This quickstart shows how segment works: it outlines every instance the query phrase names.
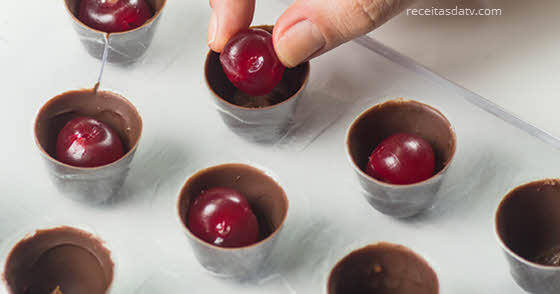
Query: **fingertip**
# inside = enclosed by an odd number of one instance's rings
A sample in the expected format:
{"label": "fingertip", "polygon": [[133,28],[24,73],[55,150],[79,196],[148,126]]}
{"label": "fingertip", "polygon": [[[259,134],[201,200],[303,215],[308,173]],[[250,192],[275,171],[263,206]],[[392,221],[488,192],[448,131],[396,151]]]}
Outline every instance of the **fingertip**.
{"label": "fingertip", "polygon": [[215,44],[218,32],[218,22],[217,15],[215,11],[212,11],[208,28],[208,32],[207,43],[210,48],[215,51],[220,52],[216,50],[220,49]]}
{"label": "fingertip", "polygon": [[220,53],[223,51],[226,42],[220,42],[218,38],[211,43],[208,44],[209,48],[213,51],[219,53]]}
{"label": "fingertip", "polygon": [[216,46],[213,44],[208,44],[208,47],[213,51],[217,53],[221,53],[221,52],[223,49],[223,47],[219,48],[221,47]]}
{"label": "fingertip", "polygon": [[314,22],[315,18],[310,7],[306,3],[296,1],[286,10],[278,20],[273,31],[273,39],[276,52],[278,57],[285,67],[292,68],[308,60],[327,45],[326,41],[320,29]]}
{"label": "fingertip", "polygon": [[221,52],[230,38],[240,31],[249,27],[253,17],[255,2],[255,0],[238,0],[234,1],[226,0],[214,0],[211,2],[213,10],[210,20],[208,35],[208,45],[214,52]]}

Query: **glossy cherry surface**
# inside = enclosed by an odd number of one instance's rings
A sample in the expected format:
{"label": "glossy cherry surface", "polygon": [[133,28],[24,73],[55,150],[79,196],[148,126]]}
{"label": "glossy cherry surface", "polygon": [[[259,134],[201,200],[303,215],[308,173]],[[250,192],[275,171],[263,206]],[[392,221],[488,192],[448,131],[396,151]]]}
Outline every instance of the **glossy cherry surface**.
{"label": "glossy cherry surface", "polygon": [[399,133],[391,136],[384,140],[374,149],[369,158],[366,170],[366,173],[379,180],[392,184],[411,184],[423,181],[433,176],[435,167],[435,157],[433,149],[427,141],[420,137],[412,134]]}
{"label": "glossy cherry surface", "polygon": [[265,30],[256,28],[245,30],[237,34],[228,41],[220,55],[220,60],[225,73],[232,84],[242,91],[250,95],[257,96],[262,96],[272,91],[277,84],[281,81],[284,70],[285,69],[275,53],[271,34]]}
{"label": "glossy cherry surface", "polygon": [[193,234],[207,242],[222,247],[241,247],[250,245],[257,242],[259,237],[259,225],[257,219],[245,197],[235,190],[227,188],[221,188],[212,188],[201,193],[195,200],[189,209],[188,216],[188,226]]}
{"label": "glossy cherry surface", "polygon": [[134,29],[141,26],[154,15],[154,11],[145,0],[82,0],[80,5],[78,17],[84,24],[90,27],[107,33],[122,32]]}
{"label": "glossy cherry surface", "polygon": [[79,167],[95,167],[105,165],[113,162],[121,158],[124,154],[122,142],[117,133],[105,124],[95,119],[87,117],[78,117],[68,122],[58,134],[56,146],[56,158],[60,161],[67,164]]}

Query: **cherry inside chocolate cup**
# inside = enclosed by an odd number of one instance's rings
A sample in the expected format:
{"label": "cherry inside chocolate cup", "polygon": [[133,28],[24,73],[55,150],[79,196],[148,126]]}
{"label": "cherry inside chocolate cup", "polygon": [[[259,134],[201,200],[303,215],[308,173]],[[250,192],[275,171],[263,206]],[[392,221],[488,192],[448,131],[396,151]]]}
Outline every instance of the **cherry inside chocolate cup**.
{"label": "cherry inside chocolate cup", "polygon": [[130,65],[139,60],[149,48],[163,10],[166,4],[167,0],[146,0],[154,12],[154,16],[147,21],[142,26],[123,32],[107,33],[90,27],[81,22],[78,17],[81,0],[65,0],[65,6],[71,17],[75,31],[78,33],[80,40],[90,55],[95,58],[102,59],[104,50],[105,39],[109,40],[108,62],[125,66]]}
{"label": "cherry inside chocolate cup", "polygon": [[[456,151],[456,135],[449,121],[440,111],[428,105],[413,100],[395,99],[374,106],[364,112],[356,118],[348,130],[346,144],[349,160],[357,175],[365,196],[369,203],[375,208],[383,213],[397,217],[409,217],[419,213],[428,208],[432,205],[441,184],[441,180],[451,163]],[[390,136],[399,133],[406,133],[418,136],[427,141],[433,149],[435,157],[435,170],[433,176],[421,182],[404,185],[399,185],[386,183],[372,177],[365,172],[369,157],[377,145]]]}
{"label": "cherry inside chocolate cup", "polygon": [[50,294],[59,286],[62,293],[74,293],[105,294],[109,292],[114,276],[114,264],[112,260],[110,251],[104,246],[102,241],[89,233],[72,227],[58,227],[53,229],[39,230],[32,235],[25,238],[15,245],[7,258],[4,270],[4,278],[9,294]]}
{"label": "cherry inside chocolate cup", "polygon": [[[63,93],[49,100],[40,110],[36,118],[34,128],[35,141],[47,164],[48,171],[59,190],[79,200],[90,202],[102,202],[117,194],[123,184],[141,136],[142,128],[142,120],[135,107],[123,97],[110,91],[96,91],[92,89],[82,89]],[[103,166],[87,168],[72,166],[61,162],[56,159],[56,144],[58,134],[67,122],[81,116],[91,117],[107,125],[117,133],[123,144],[124,156],[118,160]]]}
{"label": "cherry inside chocolate cup", "polygon": [[518,284],[527,291],[533,293],[558,293],[560,289],[560,213],[558,209],[560,205],[560,179],[546,179],[528,183],[515,188],[504,197],[497,210],[495,218],[496,232],[499,242],[505,253],[507,259],[511,266],[511,273]]}
{"label": "cherry inside chocolate cup", "polygon": [[387,243],[379,243],[356,250],[345,257],[332,269],[328,281],[327,294],[372,294],[435,294],[439,293],[439,283],[436,273],[423,258],[404,246]]}
{"label": "cherry inside chocolate cup", "polygon": [[[226,278],[249,279],[260,271],[268,259],[286,220],[288,209],[288,199],[282,187],[271,177],[261,170],[245,164],[232,163],[214,166],[201,170],[189,178],[181,190],[178,201],[178,207],[179,219],[184,227],[188,238],[200,263],[205,268],[213,274]],[[202,240],[191,232],[188,225],[188,215],[190,206],[196,198],[204,191],[215,187],[227,188],[235,190],[245,197],[249,203],[253,212],[257,218],[260,230],[260,237],[257,243],[242,247],[230,248],[219,247]]]}
{"label": "cherry inside chocolate cup", "polygon": [[[226,125],[236,134],[249,141],[267,144],[273,143],[282,137],[288,129],[296,109],[298,100],[302,95],[309,78],[310,66],[309,62],[305,62],[294,68],[286,68],[281,81],[270,93],[262,96],[251,96],[237,89],[229,80],[225,74],[219,59],[220,54],[210,50],[206,58],[205,67],[205,78],[212,98]],[[252,28],[261,28],[272,32],[272,26],[256,26]]]}

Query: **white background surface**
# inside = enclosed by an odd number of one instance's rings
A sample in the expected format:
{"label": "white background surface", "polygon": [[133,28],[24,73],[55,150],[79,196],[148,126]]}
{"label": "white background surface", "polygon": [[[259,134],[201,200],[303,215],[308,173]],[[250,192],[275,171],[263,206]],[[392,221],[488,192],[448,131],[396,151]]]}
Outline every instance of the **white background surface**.
{"label": "white background surface", "polygon": [[[59,194],[50,182],[32,139],[32,121],[40,106],[50,98],[66,90],[93,86],[100,63],[85,52],[73,31],[61,1],[8,1],[0,21],[0,51],[4,108],[0,130],[3,138],[1,146],[0,248],[3,256],[22,233],[53,224],[71,224],[89,227],[108,242],[119,265],[113,293],[323,293],[326,275],[336,261],[351,250],[372,242],[385,241],[405,244],[426,257],[439,274],[443,293],[463,294],[482,293],[523,293],[511,279],[493,233],[493,214],[499,200],[511,188],[530,179],[555,176],[559,161],[556,150],[474,107],[458,96],[354,44],[347,45],[314,61],[300,125],[287,140],[276,146],[266,147],[249,144],[229,132],[208,100],[202,78],[202,67],[206,51],[206,27],[209,11],[206,1],[170,1],[151,48],[144,61],[132,68],[107,67],[101,88],[120,92],[136,105],[143,117],[145,130],[128,179],[120,196],[106,206],[94,207],[72,202]],[[291,202],[290,215],[270,268],[271,276],[261,281],[239,284],[210,278],[198,265],[178,224],[175,205],[179,189],[190,174],[209,165],[233,161],[249,162],[265,168],[275,174],[288,193]],[[401,96],[421,100],[442,110],[456,128],[459,141],[457,157],[443,186],[436,206],[421,216],[405,221],[389,218],[372,209],[362,197],[346,157],[343,143],[346,130],[353,118],[368,105]],[[255,23],[269,23],[279,15],[282,4],[261,1]]]}
{"label": "white background surface", "polygon": [[560,86],[558,79],[560,64],[560,42],[557,31],[560,27],[560,1],[554,0],[525,1],[511,0],[419,0],[413,8],[452,8],[456,6],[473,9],[486,8],[502,8],[502,16],[413,16],[401,15],[370,35],[389,46],[413,58],[444,76],[505,107],[527,121],[560,137],[560,122],[557,112],[560,102],[559,98]]}

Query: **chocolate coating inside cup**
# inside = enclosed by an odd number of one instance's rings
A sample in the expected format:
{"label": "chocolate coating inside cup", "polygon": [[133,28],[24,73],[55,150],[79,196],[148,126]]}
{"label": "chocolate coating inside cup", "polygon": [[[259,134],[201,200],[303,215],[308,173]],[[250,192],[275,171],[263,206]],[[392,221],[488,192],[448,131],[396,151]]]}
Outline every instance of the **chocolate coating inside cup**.
{"label": "chocolate coating inside cup", "polygon": [[523,259],[544,265],[555,266],[560,266],[560,210],[560,179],[548,179],[529,183],[518,187],[505,196],[498,208],[496,215],[496,228],[498,236],[508,248]]}
{"label": "chocolate coating inside cup", "polygon": [[214,187],[221,187],[233,189],[242,194],[248,201],[252,209],[258,220],[260,228],[260,240],[264,240],[275,232],[281,227],[287,215],[288,205],[288,200],[284,191],[276,181],[262,171],[253,167],[242,164],[223,164],[202,170],[190,177],[184,186],[181,192],[178,205],[180,217],[184,225],[188,230],[188,214],[189,208],[195,199],[204,191]]}
{"label": "chocolate coating inside cup", "polygon": [[355,251],[343,258],[332,270],[328,282],[328,294],[439,294],[439,285],[436,273],[425,260],[406,247],[387,243],[373,244]]}
{"label": "chocolate coating inside cup", "polygon": [[[78,19],[79,11],[81,0],[65,0],[65,3],[69,11],[71,12],[75,19],[85,26],[88,27],[84,24]],[[166,1],[167,0],[146,0],[146,1],[154,11],[154,15],[151,19],[155,18],[159,13],[164,6]],[[122,32],[118,33],[111,33],[114,34],[118,34],[125,33],[127,32]],[[147,23],[141,26],[141,27],[145,25],[151,21],[148,21]]]}
{"label": "chocolate coating inside cup", "polygon": [[390,101],[374,106],[359,116],[354,122],[350,128],[347,141],[349,153],[353,163],[365,172],[370,154],[383,140],[396,133],[407,133],[420,136],[430,144],[435,154],[435,175],[448,165],[454,155],[456,148],[456,137],[450,123],[441,112],[430,106],[416,101],[399,99]]}
{"label": "chocolate coating inside cup", "polygon": [[[237,89],[229,80],[224,72],[219,59],[220,54],[212,51],[210,51],[207,56],[205,64],[205,75],[208,86],[214,93],[218,97],[232,104],[246,108],[260,108],[272,106],[280,103],[292,97],[303,87],[307,80],[309,75],[309,62],[305,62],[294,68],[286,68],[281,81],[273,90],[271,93],[261,96],[251,96]],[[272,32],[272,26],[256,26],[252,28],[260,28]]]}
{"label": "chocolate coating inside cup", "polygon": [[78,294],[107,294],[113,279],[114,265],[111,259],[110,251],[104,247],[100,240],[88,233],[71,227],[60,227],[58,228],[38,231],[31,237],[24,239],[14,246],[7,259],[4,272],[4,278],[11,294],[50,294],[58,285],[63,293]]}
{"label": "chocolate coating inside cup", "polygon": [[123,97],[112,92],[106,91],[99,91],[95,92],[91,89],[86,89],[66,92],[55,97],[46,103],[40,110],[37,116],[34,127],[36,141],[43,151],[56,160],[56,143],[58,134],[68,121],[81,116],[87,116],[98,120],[106,124],[114,130],[119,136],[123,144],[125,153],[131,150],[138,144],[142,129],[142,121],[135,107]]}

